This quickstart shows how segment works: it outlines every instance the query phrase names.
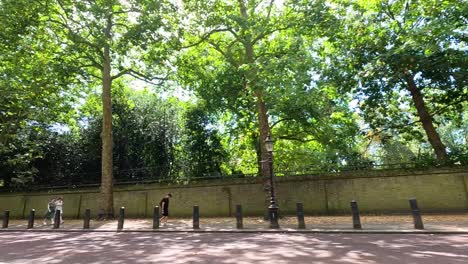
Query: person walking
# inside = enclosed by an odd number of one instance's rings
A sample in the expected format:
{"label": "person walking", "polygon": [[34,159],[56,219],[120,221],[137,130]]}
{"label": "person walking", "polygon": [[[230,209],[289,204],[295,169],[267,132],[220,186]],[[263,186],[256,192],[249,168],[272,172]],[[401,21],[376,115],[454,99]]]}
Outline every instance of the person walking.
{"label": "person walking", "polygon": [[163,198],[162,199],[159,204],[162,211],[162,216],[160,219],[161,224],[165,225],[167,222],[169,214],[169,198],[173,197],[172,196],[171,193],[169,193]]}
{"label": "person walking", "polygon": [[50,220],[53,225],[55,213],[56,207],[56,198],[52,198],[48,203],[46,212],[44,216],[43,225],[47,225],[49,223],[46,221]]}
{"label": "person walking", "polygon": [[[60,210],[60,223],[63,224],[64,222],[62,217],[63,213],[63,203],[64,205],[63,198],[61,197],[57,197],[59,198],[55,199],[55,204],[56,206],[55,211]],[[52,224],[54,224],[55,217],[54,219],[53,217]]]}

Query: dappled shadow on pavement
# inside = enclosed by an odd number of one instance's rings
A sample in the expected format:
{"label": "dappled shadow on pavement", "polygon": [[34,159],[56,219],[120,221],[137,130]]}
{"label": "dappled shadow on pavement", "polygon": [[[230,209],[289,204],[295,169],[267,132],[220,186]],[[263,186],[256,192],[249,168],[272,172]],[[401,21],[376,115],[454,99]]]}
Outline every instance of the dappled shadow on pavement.
{"label": "dappled shadow on pavement", "polygon": [[[386,230],[390,231],[407,230],[414,230],[413,220],[410,215],[365,215],[361,217],[362,226],[364,230]],[[468,231],[468,214],[450,214],[448,215],[424,215],[423,219],[426,230],[435,231]],[[351,216],[305,216],[305,222],[308,230],[353,230]],[[216,230],[232,230],[236,229],[236,221],[234,217],[202,217],[200,220],[200,228],[205,231]],[[171,218],[166,226],[161,226],[159,230],[182,231],[192,230],[192,218]],[[125,219],[124,230],[151,230],[153,225],[152,219],[147,218],[145,219]],[[261,217],[245,217],[243,222],[245,230],[263,230],[268,229],[269,222]],[[117,220],[111,221],[99,221],[91,220],[90,228],[94,230],[117,230]],[[292,230],[297,229],[297,218],[294,216],[287,216],[280,219],[280,225],[283,230]],[[83,229],[83,220],[79,220],[65,219],[65,224],[61,226],[61,229]],[[10,229],[27,229],[27,220],[11,220],[10,225]],[[42,225],[42,219],[36,219],[34,229],[51,229],[52,225]]]}
{"label": "dappled shadow on pavement", "polygon": [[172,263],[176,264],[193,263],[238,263],[242,264],[253,263],[259,264],[312,263],[468,263],[468,235],[429,235],[331,234],[247,234],[231,233],[227,234],[203,233],[118,233],[114,232],[92,233],[73,232],[69,233],[45,233],[9,232],[0,234],[0,263],[151,263]]}
{"label": "dappled shadow on pavement", "polygon": [[[90,220],[90,228],[100,230],[117,230],[117,220],[107,221],[100,221]],[[60,224],[60,229],[83,229],[83,220],[75,220],[65,219],[64,223]],[[21,230],[22,229],[26,230],[28,225],[28,220],[10,220],[9,229]],[[38,230],[36,229],[43,230],[53,229],[53,225],[49,222],[45,225],[42,220],[36,220],[33,229]],[[147,221],[133,221],[132,225],[136,227],[145,228],[147,227]]]}

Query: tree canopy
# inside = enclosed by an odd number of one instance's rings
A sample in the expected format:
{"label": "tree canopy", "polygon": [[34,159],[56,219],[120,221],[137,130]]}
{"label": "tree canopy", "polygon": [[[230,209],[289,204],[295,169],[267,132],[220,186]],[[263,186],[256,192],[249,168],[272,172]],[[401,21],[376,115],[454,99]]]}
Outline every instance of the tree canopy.
{"label": "tree canopy", "polygon": [[163,1],[129,0],[72,1],[68,0],[24,1],[3,0],[0,6],[0,185],[9,190],[50,185],[78,186],[85,184],[99,184],[103,195],[101,207],[109,218],[113,216],[112,187],[115,182],[152,181],[188,183],[199,178],[242,177],[258,177],[260,181],[270,174],[264,142],[268,134],[275,139],[275,172],[277,176],[349,169],[386,167],[410,162],[414,166],[467,164],[468,157],[467,20],[468,6],[457,0],[383,0],[361,1],[321,0],[309,1],[295,0]]}

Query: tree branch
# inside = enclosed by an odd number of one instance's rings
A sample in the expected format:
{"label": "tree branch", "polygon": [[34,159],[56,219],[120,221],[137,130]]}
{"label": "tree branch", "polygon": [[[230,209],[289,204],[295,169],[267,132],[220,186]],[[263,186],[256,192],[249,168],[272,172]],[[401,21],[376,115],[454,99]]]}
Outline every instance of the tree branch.
{"label": "tree branch", "polygon": [[252,45],[256,44],[256,42],[268,35],[269,35],[275,32],[286,30],[292,27],[294,25],[290,24],[288,25],[283,27],[279,27],[274,29],[265,31],[253,39],[252,44]]}
{"label": "tree branch", "polygon": [[63,22],[53,19],[49,19],[49,21],[57,24],[61,26],[66,28],[68,30],[69,34],[73,35],[76,39],[77,40],[71,40],[74,42],[80,44],[84,44],[96,50],[96,51],[100,51],[100,47],[90,42],[81,36],[77,33],[67,24]]}
{"label": "tree branch", "polygon": [[239,66],[233,58],[229,54],[229,50],[232,45],[235,44],[236,41],[231,42],[226,49],[226,52],[222,50],[220,46],[216,43],[211,41],[208,41],[208,45],[209,44],[225,58],[230,63],[236,67],[238,67]]}
{"label": "tree branch", "polygon": [[86,57],[84,58],[90,60],[93,65],[100,70],[104,69],[103,68],[102,64],[98,63],[92,55],[87,52],[84,52]]}
{"label": "tree branch", "polygon": [[286,121],[295,120],[292,118],[286,118],[278,120],[275,122],[270,126],[270,130],[274,128],[275,126],[281,122]]}
{"label": "tree branch", "polygon": [[290,135],[286,135],[282,136],[277,136],[278,139],[286,140],[297,141],[304,143],[310,142],[313,141],[317,141],[319,140],[315,138],[311,139],[308,139],[300,138],[296,136]]}
{"label": "tree branch", "polygon": [[[402,25],[401,24],[395,17],[392,11],[391,10],[389,5],[382,4],[384,8],[382,9],[384,13],[385,14],[391,18],[391,19],[397,23],[398,27],[400,30],[401,31],[403,31]],[[397,32],[399,33],[401,32]]]}
{"label": "tree branch", "polygon": [[99,76],[89,72],[84,73],[86,74],[82,74],[83,76],[88,75],[93,77],[99,80],[103,79],[102,78],[102,76]]}
{"label": "tree branch", "polygon": [[[150,77],[146,75],[131,69],[127,69],[125,73],[121,74],[128,74],[133,77],[156,86],[160,85],[165,81],[169,79],[169,76],[167,75],[164,77]],[[153,82],[153,80],[157,80],[161,82],[155,83],[157,82]]]}
{"label": "tree branch", "polygon": [[119,73],[113,76],[111,76],[111,80],[113,80],[117,79],[123,75],[127,74],[128,72],[129,74],[129,69],[126,69],[119,72]]}
{"label": "tree branch", "polygon": [[432,117],[439,114],[443,113],[445,111],[450,107],[456,104],[457,104],[468,101],[468,94],[464,95],[461,95],[459,99],[452,102],[448,104],[444,105],[445,106],[436,110],[432,113],[430,113],[431,118]]}
{"label": "tree branch", "polygon": [[273,4],[274,4],[274,0],[271,0],[269,6],[268,6],[267,21],[270,19],[271,12]]}
{"label": "tree branch", "polygon": [[124,14],[133,13],[142,13],[142,10],[138,8],[134,7],[131,7],[131,8],[127,10],[115,11],[111,12],[112,15]]}
{"label": "tree branch", "polygon": [[232,33],[232,29],[226,28],[222,28],[224,29],[215,29],[207,33],[203,36],[197,41],[195,43],[189,44],[185,46],[180,47],[180,49],[184,49],[192,47],[197,46],[209,39],[213,34],[221,32],[228,32]]}
{"label": "tree branch", "polygon": [[116,22],[117,23],[112,23],[112,26],[119,26],[127,29],[127,30],[131,28],[131,27],[130,25]]}

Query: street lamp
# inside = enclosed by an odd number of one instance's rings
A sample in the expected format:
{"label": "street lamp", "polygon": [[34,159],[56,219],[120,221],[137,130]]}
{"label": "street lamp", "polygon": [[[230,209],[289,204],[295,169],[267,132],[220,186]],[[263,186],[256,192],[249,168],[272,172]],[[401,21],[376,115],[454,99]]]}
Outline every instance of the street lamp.
{"label": "street lamp", "polygon": [[265,140],[265,147],[267,151],[268,155],[269,172],[270,190],[270,201],[269,210],[270,228],[274,228],[275,229],[279,228],[278,219],[278,208],[276,204],[275,192],[274,188],[274,184],[273,177],[274,179],[273,164],[273,141],[271,138],[270,134],[268,134]]}

